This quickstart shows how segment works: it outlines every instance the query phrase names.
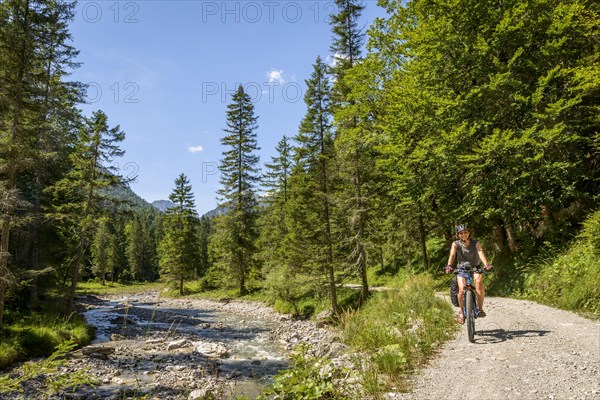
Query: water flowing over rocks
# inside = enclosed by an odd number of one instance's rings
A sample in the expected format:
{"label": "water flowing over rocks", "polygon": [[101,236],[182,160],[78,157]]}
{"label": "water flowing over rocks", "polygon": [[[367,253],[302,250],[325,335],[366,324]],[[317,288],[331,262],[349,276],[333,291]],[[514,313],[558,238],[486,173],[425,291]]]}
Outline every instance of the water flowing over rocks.
{"label": "water flowing over rocks", "polygon": [[[338,343],[338,336],[332,329],[312,321],[298,321],[289,316],[276,313],[270,307],[257,303],[231,300],[224,302],[195,299],[161,299],[157,293],[145,293],[128,296],[109,296],[102,298],[87,296],[79,299],[79,305],[90,324],[98,329],[96,338],[92,344],[69,354],[68,365],[59,372],[65,374],[84,369],[99,382],[95,387],[79,387],[76,392],[63,391],[50,399],[130,399],[143,397],[147,399],[195,399],[214,398],[225,399],[243,395],[253,398],[259,393],[259,386],[288,365],[286,358],[290,350],[301,342],[311,344],[313,352],[321,355],[330,354],[338,356],[337,364],[345,363],[344,346]],[[17,399],[45,399],[49,397],[38,392],[39,382],[28,382],[25,393],[11,397]]]}

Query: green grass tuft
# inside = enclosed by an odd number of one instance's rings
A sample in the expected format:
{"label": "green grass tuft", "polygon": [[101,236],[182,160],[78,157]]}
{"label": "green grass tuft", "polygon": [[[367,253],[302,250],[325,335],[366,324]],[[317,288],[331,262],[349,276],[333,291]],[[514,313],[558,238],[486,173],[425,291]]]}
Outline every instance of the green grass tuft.
{"label": "green grass tuft", "polygon": [[[377,388],[381,390],[392,387],[406,387],[405,377],[428,359],[441,343],[452,337],[457,328],[453,321],[453,312],[449,304],[434,295],[432,279],[427,274],[410,277],[404,286],[397,290],[374,294],[363,309],[346,313],[343,318],[344,341],[354,349],[370,355],[367,366],[360,366],[364,376],[369,378],[368,386],[371,392]],[[373,376],[378,377],[378,386],[373,383]]]}
{"label": "green grass tuft", "polygon": [[19,315],[7,312],[3,335],[0,339],[0,369],[6,368],[12,364],[32,357],[45,356],[52,354],[59,345],[70,340],[79,345],[87,344],[93,339],[93,333],[85,323],[84,319],[77,315],[67,320],[58,315],[33,313],[26,315]]}

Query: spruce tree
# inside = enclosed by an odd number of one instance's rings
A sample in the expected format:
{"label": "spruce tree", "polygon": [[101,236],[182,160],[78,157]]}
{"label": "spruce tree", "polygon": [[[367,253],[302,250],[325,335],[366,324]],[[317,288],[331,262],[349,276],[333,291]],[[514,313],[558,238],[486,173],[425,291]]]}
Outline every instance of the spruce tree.
{"label": "spruce tree", "polygon": [[106,275],[109,271],[113,272],[116,253],[114,246],[114,235],[111,231],[108,218],[107,217],[103,217],[98,220],[98,224],[94,236],[92,246],[92,270],[95,274],[95,275],[100,277],[102,286],[105,286]]}
{"label": "spruce tree", "polygon": [[332,118],[330,106],[331,96],[331,89],[326,65],[319,56],[313,66],[313,72],[307,82],[307,89],[304,99],[307,106],[307,112],[300,125],[299,132],[296,136],[295,161],[296,165],[292,174],[291,183],[294,201],[290,204],[291,214],[290,240],[295,243],[295,254],[291,255],[292,259],[305,261],[291,261],[295,264],[302,263],[304,268],[313,269],[326,280],[333,311],[336,315],[339,311],[337,297],[335,271],[335,253],[333,233],[333,222],[331,197],[333,192],[334,173],[336,169],[332,130]]}
{"label": "spruce tree", "polygon": [[85,123],[80,129],[76,145],[70,156],[72,168],[63,178],[48,189],[54,198],[54,218],[67,231],[72,232],[76,239],[76,249],[71,274],[71,283],[68,292],[68,312],[72,312],[74,305],[74,297],[79,275],[85,260],[84,256],[89,245],[98,218],[105,214],[111,203],[117,201],[106,189],[124,184],[124,180],[110,164],[114,158],[124,155],[124,151],[120,149],[119,145],[125,138],[125,134],[118,125],[110,129],[108,123],[108,118],[103,111],[95,111],[91,117],[85,119]]}
{"label": "spruce tree", "polygon": [[340,161],[340,172],[346,183],[338,194],[341,204],[350,219],[350,238],[352,249],[348,258],[356,269],[362,284],[361,291],[361,300],[365,301],[369,292],[367,276],[367,258],[368,202],[369,193],[365,182],[369,181],[374,167],[375,155],[370,145],[368,138],[372,125],[368,115],[360,114],[357,110],[359,98],[351,92],[360,88],[360,83],[355,80],[354,76],[348,77],[350,71],[361,64],[361,49],[364,39],[364,34],[357,24],[364,7],[358,0],[336,0],[339,12],[331,16],[333,39],[331,49],[336,56],[336,63],[332,69],[335,80],[332,108],[335,116],[336,138],[336,147]]}
{"label": "spruce tree", "polygon": [[[0,2],[0,107],[0,196],[3,200],[0,209],[0,330],[2,326],[5,289],[14,278],[14,274],[33,277],[31,302],[36,303],[37,271],[41,268],[39,259],[46,247],[46,258],[49,253],[45,242],[39,239],[42,233],[48,235],[41,222],[41,209],[44,204],[43,189],[59,178],[65,167],[61,160],[66,159],[73,126],[80,118],[74,104],[81,98],[81,84],[65,80],[69,70],[78,67],[74,59],[77,53],[67,42],[70,38],[67,27],[74,14],[74,2],[63,2],[36,0],[13,0]],[[11,250],[18,259],[11,258],[12,265],[20,264],[21,271],[9,271],[9,254]],[[26,236],[24,240],[10,241],[8,237]]]}
{"label": "spruce tree", "polygon": [[192,276],[196,271],[199,260],[199,246],[197,232],[198,220],[192,188],[186,175],[182,173],[175,181],[175,186],[169,198],[175,205],[168,209],[164,219],[164,236],[159,246],[160,268],[162,273],[176,283],[180,294],[184,294],[184,281]]}
{"label": "spruce tree", "polygon": [[227,210],[225,215],[220,218],[217,229],[221,231],[221,236],[224,240],[218,251],[219,264],[232,272],[238,283],[239,295],[247,293],[246,280],[254,262],[255,244],[257,233],[256,221],[257,217],[257,200],[256,186],[259,181],[259,157],[256,153],[259,149],[256,138],[257,122],[258,118],[254,113],[254,107],[249,96],[241,85],[232,98],[232,103],[227,106],[227,128],[223,129],[226,134],[221,140],[222,145],[226,147],[220,164],[221,176],[220,182],[222,186],[218,193],[221,201],[220,206]]}

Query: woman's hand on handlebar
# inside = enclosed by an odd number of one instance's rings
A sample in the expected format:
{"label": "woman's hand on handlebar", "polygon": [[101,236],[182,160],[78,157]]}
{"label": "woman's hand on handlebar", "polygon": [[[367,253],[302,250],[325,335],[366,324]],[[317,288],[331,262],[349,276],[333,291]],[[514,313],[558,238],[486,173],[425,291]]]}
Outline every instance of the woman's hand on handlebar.
{"label": "woman's hand on handlebar", "polygon": [[445,273],[447,274],[451,273],[453,269],[451,265],[449,264],[447,265],[446,265],[445,269]]}

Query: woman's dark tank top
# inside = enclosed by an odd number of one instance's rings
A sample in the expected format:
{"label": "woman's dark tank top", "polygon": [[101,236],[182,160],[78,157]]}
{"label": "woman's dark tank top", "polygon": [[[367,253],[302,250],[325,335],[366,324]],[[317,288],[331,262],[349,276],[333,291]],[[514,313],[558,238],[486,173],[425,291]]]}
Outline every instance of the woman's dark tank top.
{"label": "woman's dark tank top", "polygon": [[481,263],[477,250],[476,246],[478,241],[471,238],[469,246],[465,246],[461,241],[462,240],[457,240],[454,242],[457,246],[457,263],[459,264],[462,262],[469,262],[472,267],[478,267]]}

